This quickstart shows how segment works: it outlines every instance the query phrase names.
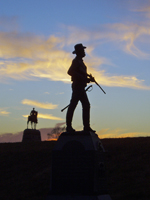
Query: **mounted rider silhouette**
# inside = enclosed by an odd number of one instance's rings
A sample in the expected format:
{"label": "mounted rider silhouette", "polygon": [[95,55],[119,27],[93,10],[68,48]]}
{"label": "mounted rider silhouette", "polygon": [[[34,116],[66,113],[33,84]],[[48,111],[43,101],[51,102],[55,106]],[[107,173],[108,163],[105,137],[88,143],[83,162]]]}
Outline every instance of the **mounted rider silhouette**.
{"label": "mounted rider silhouette", "polygon": [[31,128],[33,128],[32,125],[33,122],[34,124],[34,129],[36,129],[36,124],[38,123],[37,118],[38,112],[34,110],[36,109],[34,107],[32,111],[31,109],[30,116],[28,116],[27,127],[28,129],[28,124],[30,120],[31,122]]}

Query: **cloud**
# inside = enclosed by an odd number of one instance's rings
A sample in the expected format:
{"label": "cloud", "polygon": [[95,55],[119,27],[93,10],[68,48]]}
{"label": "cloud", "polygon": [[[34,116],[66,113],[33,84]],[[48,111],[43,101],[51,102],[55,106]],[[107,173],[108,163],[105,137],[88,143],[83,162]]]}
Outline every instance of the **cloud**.
{"label": "cloud", "polygon": [[70,53],[64,51],[61,46],[62,39],[57,37],[51,36],[49,38],[45,38],[29,34],[25,35],[17,33],[10,33],[0,32],[0,57],[3,59],[0,63],[0,75],[1,81],[5,81],[5,79],[10,78],[17,80],[35,80],[41,78],[45,78],[50,79],[56,81],[60,81],[69,82],[70,80],[67,75],[66,71],[70,65],[71,61]]}
{"label": "cloud", "polygon": [[150,6],[146,6],[138,9],[134,9],[131,11],[137,12],[141,12],[146,16],[144,17],[150,18]]}
{"label": "cloud", "polygon": [[103,129],[98,132],[97,134],[98,134],[100,138],[118,138],[133,137],[145,137],[150,135],[150,133],[144,132],[126,132],[128,131],[123,129],[117,128],[113,130],[110,130],[108,127],[107,129]]}
{"label": "cloud", "polygon": [[23,132],[20,132],[15,134],[9,133],[0,134],[0,143],[15,142],[21,142],[22,140]]}
{"label": "cloud", "polygon": [[129,24],[117,24],[109,25],[109,29],[112,29],[114,38],[117,42],[117,39],[121,44],[125,52],[137,57],[145,59],[149,59],[150,53],[148,52],[144,52],[139,49],[135,44],[136,43],[138,43],[140,46],[141,41],[144,40],[145,35],[150,37],[150,26],[142,25],[140,25],[131,23]]}
{"label": "cloud", "polygon": [[[50,114],[46,114],[38,113],[38,118],[46,119],[55,120],[64,120],[62,118],[58,117],[56,117]],[[27,118],[29,116],[27,115],[23,115],[23,117]]]}
{"label": "cloud", "polygon": [[68,27],[68,38],[62,37],[57,37],[52,35],[48,37],[48,38],[31,34],[24,34],[17,32],[0,32],[0,55],[1,59],[0,66],[0,81],[5,82],[10,79],[21,80],[31,80],[48,79],[54,81],[61,81],[66,83],[70,83],[70,78],[67,74],[68,67],[69,67],[72,61],[71,53],[64,50],[64,48],[74,44],[79,40],[85,42],[89,43],[87,50],[88,55],[89,55],[86,63],[90,72],[96,77],[97,82],[103,85],[108,86],[124,87],[140,89],[150,89],[150,86],[144,85],[144,80],[140,80],[134,75],[130,76],[118,75],[112,75],[101,69],[101,64],[107,64],[110,62],[105,58],[99,58],[93,54],[94,50],[99,43],[103,42],[113,42],[121,48],[126,52],[134,56],[148,59],[150,57],[148,53],[143,52],[135,46],[135,40],[136,42],[146,35],[150,36],[150,27],[139,26],[135,24],[131,24],[127,25],[123,24],[108,24],[96,30],[82,30],[75,27]]}
{"label": "cloud", "polygon": [[55,105],[51,103],[42,103],[34,100],[24,99],[24,101],[23,99],[21,103],[24,104],[29,105],[40,108],[47,109],[56,109],[58,106],[59,105]]}
{"label": "cloud", "polygon": [[40,113],[42,114],[38,114],[38,118],[48,119],[53,120],[64,120],[62,118],[56,117],[50,114],[44,114]]}
{"label": "cloud", "polygon": [[51,93],[47,92],[44,92],[44,94],[49,95]]}
{"label": "cloud", "polygon": [[74,27],[68,27],[68,31],[70,31],[70,39],[69,44],[75,42],[82,40],[80,41],[85,41],[91,44],[91,49],[93,49],[99,44],[104,43],[115,44],[115,49],[117,45],[119,48],[127,53],[137,57],[145,59],[149,59],[150,57],[150,52],[144,52],[138,48],[135,44],[135,42],[140,44],[142,42],[141,41],[145,40],[146,42],[145,36],[149,36],[150,38],[150,24],[146,24],[141,25],[133,23],[125,23],[127,24],[119,23],[115,23],[113,24],[109,24],[103,25],[94,30],[95,29],[89,30],[85,30]]}
{"label": "cloud", "polygon": [[0,115],[5,116],[7,116],[11,113],[2,108],[0,108]]}
{"label": "cloud", "polygon": [[96,79],[100,84],[105,85],[111,87],[124,87],[136,89],[141,89],[150,90],[150,86],[148,86],[144,85],[144,80],[140,80],[136,78],[138,77],[132,76],[106,76],[105,74],[101,75],[100,73],[98,74],[94,72],[93,71],[93,75],[97,78]]}

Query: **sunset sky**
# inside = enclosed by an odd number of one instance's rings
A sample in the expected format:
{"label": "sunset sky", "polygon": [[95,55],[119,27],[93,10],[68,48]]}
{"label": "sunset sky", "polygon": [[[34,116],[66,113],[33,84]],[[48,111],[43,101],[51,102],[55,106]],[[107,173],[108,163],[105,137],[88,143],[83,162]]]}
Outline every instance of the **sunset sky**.
{"label": "sunset sky", "polygon": [[[150,48],[150,0],[63,0],[6,0],[0,2],[0,89],[1,93],[0,104],[0,135],[11,133],[15,134],[22,131],[26,128],[27,117],[30,113],[33,107],[39,112],[37,128],[47,130],[65,122],[66,110],[61,112],[62,108],[69,104],[71,96],[71,81],[67,71],[74,57],[72,53],[75,44],[82,43],[87,47],[84,61],[87,66],[88,73],[92,73],[96,80],[106,92],[106,95],[99,89],[97,85],[93,84],[93,90],[88,95],[91,105],[91,126],[101,138],[107,137],[150,136]],[[73,126],[76,130],[82,130],[82,109],[79,103],[74,115]]]}

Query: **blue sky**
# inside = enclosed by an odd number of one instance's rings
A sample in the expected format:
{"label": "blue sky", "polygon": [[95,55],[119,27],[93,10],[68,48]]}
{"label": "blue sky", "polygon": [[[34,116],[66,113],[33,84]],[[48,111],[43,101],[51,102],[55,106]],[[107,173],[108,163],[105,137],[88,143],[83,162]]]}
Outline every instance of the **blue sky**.
{"label": "blue sky", "polygon": [[[93,90],[88,94],[91,105],[91,127],[96,130],[100,137],[150,136],[149,119],[150,108],[149,104],[150,94],[150,78],[149,80],[150,67],[150,1],[126,0],[85,0],[81,1],[77,0],[57,0],[53,1],[49,0],[26,0],[28,1],[18,0],[10,1],[6,0],[0,2],[0,89],[1,93],[0,110],[0,134],[15,133],[22,131],[26,128],[27,115],[34,106],[39,113],[39,118],[38,129],[55,127],[56,124],[65,122],[66,112],[59,111],[69,103],[71,95],[71,82],[67,72],[74,57],[72,53],[75,43],[82,43],[87,47],[84,61],[88,68],[88,72],[93,74],[98,82],[106,92],[106,96],[96,85],[93,85]],[[77,130],[82,130],[81,106],[80,102],[74,114],[73,127]]]}

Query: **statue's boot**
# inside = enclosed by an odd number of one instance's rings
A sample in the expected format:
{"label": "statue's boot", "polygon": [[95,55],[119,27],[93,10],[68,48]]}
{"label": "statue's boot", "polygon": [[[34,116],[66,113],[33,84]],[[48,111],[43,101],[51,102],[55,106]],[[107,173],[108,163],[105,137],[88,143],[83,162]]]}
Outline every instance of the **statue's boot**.
{"label": "statue's boot", "polygon": [[97,132],[91,128],[90,125],[90,106],[85,106],[87,107],[83,107],[83,121],[84,129],[82,130],[86,131]]}
{"label": "statue's boot", "polygon": [[67,112],[66,119],[66,127],[67,125],[66,130],[68,132],[75,132],[75,129],[72,128],[72,121],[74,110],[75,109],[73,109],[70,107],[69,107]]}

